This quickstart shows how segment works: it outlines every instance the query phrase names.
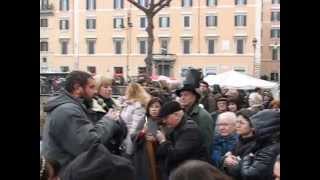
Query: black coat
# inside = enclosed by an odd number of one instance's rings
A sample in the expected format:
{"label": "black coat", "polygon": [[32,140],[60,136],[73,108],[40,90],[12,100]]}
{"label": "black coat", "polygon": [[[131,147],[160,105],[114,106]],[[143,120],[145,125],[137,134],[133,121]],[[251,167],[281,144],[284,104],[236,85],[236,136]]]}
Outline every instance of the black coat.
{"label": "black coat", "polygon": [[146,142],[145,136],[140,136],[141,134],[140,135],[141,130],[145,127],[143,126],[146,125],[146,133],[151,133],[155,136],[156,132],[159,128],[157,122],[149,117],[147,118],[146,116],[146,118],[139,122],[138,126],[137,127],[137,132],[133,134],[134,153],[133,156],[133,163],[135,167],[135,174],[136,180],[149,180],[151,176],[150,168],[151,168],[150,160],[147,155],[147,151]]}
{"label": "black coat", "polygon": [[209,161],[209,156],[206,149],[202,135],[198,126],[195,121],[190,119],[185,115],[182,119],[180,123],[171,133],[166,141],[160,144],[157,151],[157,155],[159,159],[164,159],[165,161],[164,165],[167,173],[169,173],[180,164],[186,160],[194,159],[197,160]]}
{"label": "black coat", "polygon": [[127,159],[113,154],[104,146],[100,143],[96,143],[87,151],[82,153],[78,156],[70,163],[69,163],[61,177],[62,180],[104,180],[108,179],[109,180],[133,180],[134,174],[134,168],[131,162]]}
{"label": "black coat", "polygon": [[[245,156],[255,151],[256,145],[256,136],[251,136],[253,137],[245,138],[239,137],[239,140],[235,148],[231,151],[232,155],[239,157],[241,160],[239,161],[240,163],[236,165],[231,167],[229,166],[224,166],[223,169],[225,172],[227,174],[231,176],[237,180],[242,180],[241,175],[241,171],[240,167],[241,161]],[[224,159],[227,157],[224,157],[223,161],[224,163]]]}
{"label": "black coat", "polygon": [[256,137],[254,134],[253,136],[246,138],[239,137],[239,140],[236,146],[232,152],[233,155],[238,156],[241,158],[242,158],[252,152],[253,152],[254,149],[256,145]]}
{"label": "black coat", "polygon": [[250,118],[256,131],[255,130],[257,138],[256,141],[256,145],[253,150],[253,156],[246,155],[241,162],[240,166],[242,178],[245,180],[253,180],[257,179],[262,180],[272,180],[273,168],[274,164],[276,160],[276,156],[280,153],[280,112],[275,111],[271,110],[264,110],[254,115]]}
{"label": "black coat", "polygon": [[280,153],[280,143],[276,143],[267,146],[261,149],[256,152],[255,153],[253,157],[248,155],[244,157],[243,162],[242,160],[241,170],[242,178],[245,180],[257,180],[255,179],[264,180],[273,180],[273,176],[272,178],[274,164],[276,160],[276,156]]}

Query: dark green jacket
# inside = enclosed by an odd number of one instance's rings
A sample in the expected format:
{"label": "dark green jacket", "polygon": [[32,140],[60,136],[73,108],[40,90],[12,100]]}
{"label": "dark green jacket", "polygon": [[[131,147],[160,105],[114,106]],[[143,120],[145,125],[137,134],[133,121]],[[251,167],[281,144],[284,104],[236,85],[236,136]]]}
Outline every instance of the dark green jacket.
{"label": "dark green jacket", "polygon": [[189,112],[187,112],[187,115],[193,120],[197,123],[202,133],[202,135],[204,139],[209,155],[211,151],[212,153],[212,147],[214,132],[213,125],[213,121],[209,113],[204,109],[198,106],[200,105],[196,104],[195,104]]}

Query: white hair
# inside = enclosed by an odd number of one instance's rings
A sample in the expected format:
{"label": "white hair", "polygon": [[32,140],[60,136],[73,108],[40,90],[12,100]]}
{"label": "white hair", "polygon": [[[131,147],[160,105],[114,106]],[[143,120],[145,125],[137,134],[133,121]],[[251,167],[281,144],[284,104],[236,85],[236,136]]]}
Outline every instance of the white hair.
{"label": "white hair", "polygon": [[255,106],[261,106],[263,103],[263,97],[258,93],[254,92],[250,94],[249,97],[249,105],[250,107]]}
{"label": "white hair", "polygon": [[236,118],[237,118],[235,113],[233,112],[228,112],[230,111],[219,114],[217,118],[217,122],[223,119],[224,120],[228,120],[230,123],[235,125],[236,123]]}

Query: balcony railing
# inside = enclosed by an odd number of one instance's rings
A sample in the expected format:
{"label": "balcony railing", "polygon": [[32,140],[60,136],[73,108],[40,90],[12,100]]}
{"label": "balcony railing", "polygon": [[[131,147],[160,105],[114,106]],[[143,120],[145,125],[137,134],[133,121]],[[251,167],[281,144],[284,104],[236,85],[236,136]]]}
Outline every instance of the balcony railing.
{"label": "balcony railing", "polygon": [[156,61],[168,61],[170,62],[175,61],[176,57],[176,55],[174,54],[153,54],[153,60]]}
{"label": "balcony railing", "polygon": [[47,4],[49,5],[44,5],[40,7],[40,15],[53,15],[54,8],[53,4]]}

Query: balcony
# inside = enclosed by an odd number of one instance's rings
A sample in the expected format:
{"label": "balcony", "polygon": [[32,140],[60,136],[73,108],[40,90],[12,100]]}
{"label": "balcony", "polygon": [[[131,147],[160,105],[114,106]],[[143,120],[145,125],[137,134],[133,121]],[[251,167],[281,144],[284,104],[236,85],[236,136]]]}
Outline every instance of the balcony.
{"label": "balcony", "polygon": [[171,63],[175,61],[176,59],[176,55],[174,54],[153,54],[153,61],[156,62],[171,62]]}
{"label": "balcony", "polygon": [[53,4],[50,4],[46,5],[42,5],[40,8],[40,15],[42,15],[46,16],[53,15],[54,12],[54,8]]}

